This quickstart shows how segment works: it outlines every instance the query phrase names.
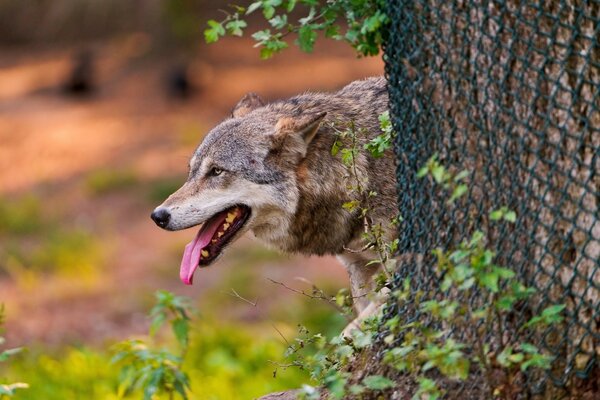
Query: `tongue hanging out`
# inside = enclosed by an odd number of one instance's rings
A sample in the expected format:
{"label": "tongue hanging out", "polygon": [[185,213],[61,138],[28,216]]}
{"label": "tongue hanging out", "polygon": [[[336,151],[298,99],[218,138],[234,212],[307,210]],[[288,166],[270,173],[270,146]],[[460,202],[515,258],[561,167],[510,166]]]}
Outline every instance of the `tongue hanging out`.
{"label": "tongue hanging out", "polygon": [[249,216],[249,208],[245,206],[234,206],[215,215],[205,222],[193,241],[186,245],[181,264],[180,271],[180,279],[187,285],[191,285],[193,281],[193,275],[196,269],[200,265],[205,266],[214,261],[237,231],[241,229]]}

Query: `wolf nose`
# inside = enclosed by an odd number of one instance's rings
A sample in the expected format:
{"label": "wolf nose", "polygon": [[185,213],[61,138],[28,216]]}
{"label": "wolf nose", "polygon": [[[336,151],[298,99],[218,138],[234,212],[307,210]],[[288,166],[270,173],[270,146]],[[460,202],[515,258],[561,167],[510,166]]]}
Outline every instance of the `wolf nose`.
{"label": "wolf nose", "polygon": [[153,211],[151,215],[152,220],[160,227],[162,228],[166,228],[170,220],[171,216],[168,210],[164,208],[158,208]]}

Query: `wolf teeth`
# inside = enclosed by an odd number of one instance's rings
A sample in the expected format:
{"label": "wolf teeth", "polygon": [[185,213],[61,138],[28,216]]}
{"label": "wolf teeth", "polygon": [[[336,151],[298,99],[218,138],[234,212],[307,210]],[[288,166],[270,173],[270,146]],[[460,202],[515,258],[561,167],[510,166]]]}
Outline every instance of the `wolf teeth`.
{"label": "wolf teeth", "polygon": [[218,232],[218,238],[222,237],[224,234],[224,232]]}
{"label": "wolf teeth", "polygon": [[236,213],[230,212],[227,216],[225,220],[226,220],[226,222],[230,224],[231,223],[235,220],[236,217]]}
{"label": "wolf teeth", "polygon": [[209,256],[209,252],[206,250],[202,250],[201,252],[201,256],[205,258],[207,258]]}
{"label": "wolf teeth", "polygon": [[226,230],[230,227],[230,223],[225,223],[223,226],[224,230]]}

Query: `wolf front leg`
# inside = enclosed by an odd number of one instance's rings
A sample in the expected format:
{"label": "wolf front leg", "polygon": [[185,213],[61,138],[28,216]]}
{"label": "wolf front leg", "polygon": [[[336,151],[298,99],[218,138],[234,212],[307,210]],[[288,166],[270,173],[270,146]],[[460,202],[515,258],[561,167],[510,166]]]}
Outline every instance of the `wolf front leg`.
{"label": "wolf front leg", "polygon": [[358,315],[368,307],[370,302],[370,298],[374,291],[375,286],[373,280],[373,276],[381,270],[381,264],[375,263],[368,265],[372,258],[362,252],[356,253],[347,252],[337,256],[338,260],[342,263],[348,272],[350,281],[354,307]]}
{"label": "wolf front leg", "polygon": [[349,275],[352,295],[355,309],[357,317],[343,330],[342,335],[349,336],[352,330],[359,329],[362,321],[369,317],[378,313],[385,300],[385,293],[375,293],[375,284],[373,280],[374,275],[380,271],[382,267],[380,263],[368,264],[373,258],[363,252],[359,253],[347,252],[337,256],[347,270]]}

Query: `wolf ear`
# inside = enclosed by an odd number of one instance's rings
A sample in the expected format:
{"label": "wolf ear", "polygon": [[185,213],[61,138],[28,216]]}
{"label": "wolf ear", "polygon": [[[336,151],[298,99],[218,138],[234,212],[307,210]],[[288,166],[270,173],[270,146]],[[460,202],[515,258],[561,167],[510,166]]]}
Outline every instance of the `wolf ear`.
{"label": "wolf ear", "polygon": [[320,113],[309,113],[301,115],[298,117],[284,117],[279,120],[276,125],[275,128],[277,135],[282,137],[291,134],[299,135],[307,145],[313,140],[324,118],[327,114],[325,111]]}
{"label": "wolf ear", "polygon": [[242,117],[246,115],[250,112],[265,105],[264,101],[255,93],[250,92],[245,95],[237,104],[232,111],[232,117],[237,118]]}

